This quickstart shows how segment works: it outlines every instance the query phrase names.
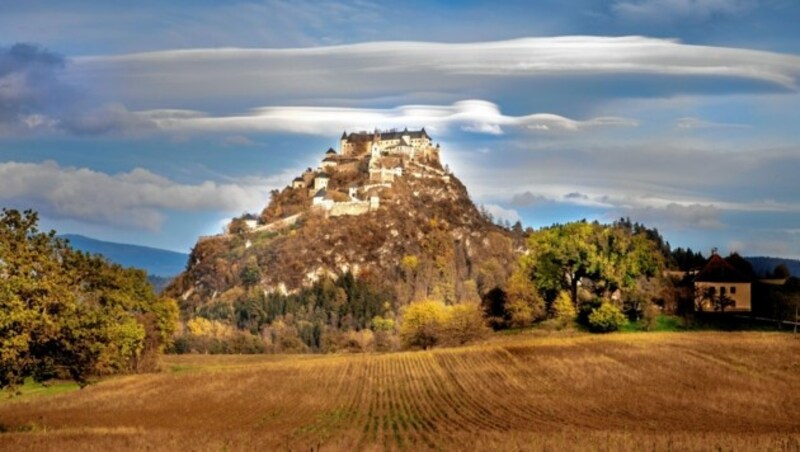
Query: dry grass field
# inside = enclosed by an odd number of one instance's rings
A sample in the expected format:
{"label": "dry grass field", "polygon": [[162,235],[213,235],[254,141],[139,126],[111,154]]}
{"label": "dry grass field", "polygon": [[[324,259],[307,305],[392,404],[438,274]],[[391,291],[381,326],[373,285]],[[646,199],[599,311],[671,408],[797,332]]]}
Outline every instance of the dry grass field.
{"label": "dry grass field", "polygon": [[466,348],[378,355],[291,356],[167,356],[163,373],[112,378],[82,390],[25,397],[0,403],[0,450],[104,450],[133,449],[178,450],[376,450],[380,449],[523,450],[800,450],[800,341],[785,333],[648,333],[599,336],[541,337],[526,335],[497,338],[488,343]]}

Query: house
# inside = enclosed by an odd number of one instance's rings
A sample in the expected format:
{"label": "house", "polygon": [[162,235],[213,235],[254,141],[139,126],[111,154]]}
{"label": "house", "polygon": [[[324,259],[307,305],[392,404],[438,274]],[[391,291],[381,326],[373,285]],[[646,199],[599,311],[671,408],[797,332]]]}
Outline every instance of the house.
{"label": "house", "polygon": [[333,148],[329,148],[326,152],[321,164],[321,167],[326,170],[337,167],[338,163],[338,156],[336,152]]}
{"label": "house", "polygon": [[314,179],[314,185],[313,189],[315,193],[322,189],[326,189],[328,187],[328,183],[330,179],[330,175],[321,171],[320,173],[317,173]]}
{"label": "house", "polygon": [[324,209],[328,210],[334,205],[334,201],[325,188],[322,188],[315,193],[312,199],[312,207],[320,207]]}
{"label": "house", "polygon": [[705,311],[713,311],[720,300],[727,300],[724,311],[751,311],[752,279],[716,253],[713,253],[703,268],[699,271],[694,280],[695,294],[695,305]]}
{"label": "house", "polygon": [[297,189],[301,189],[306,187],[306,185],[305,180],[301,177],[296,177],[292,182],[292,188]]}

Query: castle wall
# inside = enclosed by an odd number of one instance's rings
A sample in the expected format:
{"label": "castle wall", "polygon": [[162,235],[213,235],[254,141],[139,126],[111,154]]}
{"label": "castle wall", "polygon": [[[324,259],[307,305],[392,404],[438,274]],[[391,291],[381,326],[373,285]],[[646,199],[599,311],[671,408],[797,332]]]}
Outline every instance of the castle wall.
{"label": "castle wall", "polygon": [[370,208],[370,203],[367,201],[356,201],[352,202],[341,202],[333,204],[328,212],[329,215],[334,217],[348,215],[360,215],[369,212]]}

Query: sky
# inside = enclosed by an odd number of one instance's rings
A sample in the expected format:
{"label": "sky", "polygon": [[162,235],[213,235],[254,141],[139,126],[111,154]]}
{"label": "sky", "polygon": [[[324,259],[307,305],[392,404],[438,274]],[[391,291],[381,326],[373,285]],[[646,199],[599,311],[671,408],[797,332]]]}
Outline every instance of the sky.
{"label": "sky", "polygon": [[342,131],[424,127],[442,147],[442,159],[466,185],[473,200],[499,218],[534,228],[583,218],[607,223],[623,216],[658,229],[673,246],[800,259],[800,2],[793,0],[564,0],[489,2],[465,1],[178,1],[0,1],[0,207],[38,210],[43,229],[187,252],[199,236],[219,233],[227,220],[244,212],[261,212],[273,189],[284,187],[306,167],[316,167],[328,146],[337,147]]}

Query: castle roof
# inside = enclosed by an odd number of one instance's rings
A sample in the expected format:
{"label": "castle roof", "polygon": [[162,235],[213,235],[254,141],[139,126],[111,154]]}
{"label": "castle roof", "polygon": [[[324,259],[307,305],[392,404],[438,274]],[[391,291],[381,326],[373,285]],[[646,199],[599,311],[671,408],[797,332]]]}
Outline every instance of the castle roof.
{"label": "castle roof", "polygon": [[327,196],[327,192],[324,188],[322,189],[321,189],[315,193],[314,198],[320,198],[318,197],[324,198]]}
{"label": "castle roof", "polygon": [[331,147],[326,151],[326,155],[331,155],[331,154],[335,155],[336,153],[336,151]]}
{"label": "castle roof", "polygon": [[424,128],[418,131],[409,131],[407,128],[402,131],[392,130],[387,131],[365,132],[352,133],[348,135],[343,133],[343,139],[346,139],[351,142],[359,142],[372,141],[376,135],[379,135],[381,140],[399,140],[403,136],[410,136],[410,138],[430,138]]}
{"label": "castle roof", "polygon": [[328,173],[324,172],[320,172],[316,174],[317,179],[318,178],[330,178],[330,176]]}
{"label": "castle roof", "polygon": [[717,254],[713,254],[705,265],[700,271],[695,278],[695,282],[751,282],[751,280],[720,256]]}
{"label": "castle roof", "polygon": [[304,179],[303,178],[298,176],[299,177],[294,178],[293,181],[294,182],[304,181]]}
{"label": "castle roof", "polygon": [[240,218],[243,220],[258,220],[258,218],[255,214],[249,213],[245,214]]}
{"label": "castle roof", "polygon": [[324,162],[334,161],[334,162],[339,160],[337,158],[335,155],[329,155],[322,160]]}

